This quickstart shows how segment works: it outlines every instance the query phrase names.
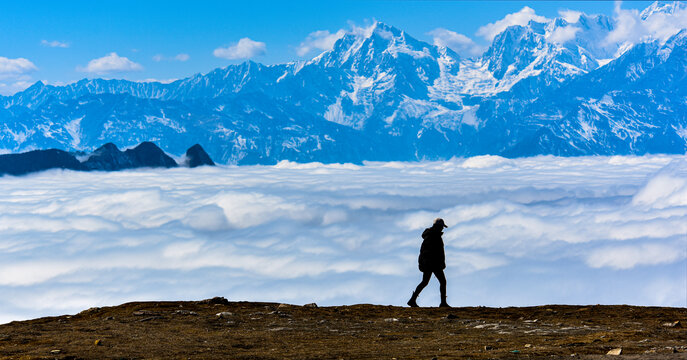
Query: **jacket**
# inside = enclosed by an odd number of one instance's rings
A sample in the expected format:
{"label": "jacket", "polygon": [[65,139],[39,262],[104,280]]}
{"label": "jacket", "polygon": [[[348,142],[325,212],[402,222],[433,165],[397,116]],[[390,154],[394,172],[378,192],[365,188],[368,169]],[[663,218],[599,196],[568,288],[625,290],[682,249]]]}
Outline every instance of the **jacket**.
{"label": "jacket", "polygon": [[442,238],[443,231],[439,228],[430,227],[430,228],[425,229],[422,235],[423,241],[421,246],[419,258],[418,257],[419,270],[423,272],[446,269],[445,260],[444,246]]}

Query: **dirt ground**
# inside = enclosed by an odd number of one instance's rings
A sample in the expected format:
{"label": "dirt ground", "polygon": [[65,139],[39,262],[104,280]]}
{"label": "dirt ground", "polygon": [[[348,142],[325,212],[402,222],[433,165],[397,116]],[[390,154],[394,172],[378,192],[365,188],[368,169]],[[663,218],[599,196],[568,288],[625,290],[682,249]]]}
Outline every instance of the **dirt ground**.
{"label": "dirt ground", "polygon": [[[550,359],[554,358],[603,359],[687,359],[687,308],[673,308],[624,306],[568,306],[560,305],[501,308],[474,307],[452,308],[410,308],[362,304],[350,306],[320,307],[265,303],[229,302],[222,298],[194,302],[135,302],[113,307],[93,308],[72,316],[49,317],[0,325],[0,358],[5,359],[390,359]],[[606,355],[609,351],[622,348],[620,356]]]}

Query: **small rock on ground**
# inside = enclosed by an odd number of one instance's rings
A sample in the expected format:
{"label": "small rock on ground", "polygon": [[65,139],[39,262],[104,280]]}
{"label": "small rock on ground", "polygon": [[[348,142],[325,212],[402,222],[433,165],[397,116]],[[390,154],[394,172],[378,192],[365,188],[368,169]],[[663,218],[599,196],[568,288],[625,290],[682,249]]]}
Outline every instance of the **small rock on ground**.
{"label": "small rock on ground", "polygon": [[607,355],[621,355],[622,353],[622,348],[614,348],[616,349],[609,350],[607,353]]}
{"label": "small rock on ground", "polygon": [[230,312],[221,312],[216,314],[219,318],[229,318],[233,316],[234,314]]}
{"label": "small rock on ground", "polygon": [[135,316],[148,316],[159,315],[159,313],[151,311],[145,310],[137,310],[139,311],[134,311],[133,314]]}
{"label": "small rock on ground", "polygon": [[677,328],[681,327],[681,322],[679,321],[673,321],[675,322],[671,322],[663,323],[663,325],[664,327]]}
{"label": "small rock on ground", "polygon": [[145,322],[153,320],[161,319],[165,319],[164,318],[163,316],[156,315],[158,316],[152,316],[144,318],[139,320],[139,322]]}
{"label": "small rock on ground", "polygon": [[187,310],[177,310],[176,309],[175,314],[182,315],[186,315],[197,316],[198,314],[196,312]]}

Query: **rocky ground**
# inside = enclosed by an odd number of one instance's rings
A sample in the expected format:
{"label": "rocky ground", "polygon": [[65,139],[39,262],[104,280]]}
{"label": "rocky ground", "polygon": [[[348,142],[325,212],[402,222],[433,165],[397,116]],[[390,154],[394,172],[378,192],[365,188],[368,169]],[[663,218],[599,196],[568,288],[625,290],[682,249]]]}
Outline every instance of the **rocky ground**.
{"label": "rocky ground", "polygon": [[[136,302],[113,307],[93,308],[75,315],[43,318],[0,325],[0,359],[353,359],[487,359],[552,358],[687,359],[687,309],[625,306],[552,306],[497,308],[476,307],[460,308],[410,308],[370,305],[319,307],[313,304],[304,306],[269,303],[229,302],[222,298],[194,302]],[[606,354],[620,351],[619,357]]]}

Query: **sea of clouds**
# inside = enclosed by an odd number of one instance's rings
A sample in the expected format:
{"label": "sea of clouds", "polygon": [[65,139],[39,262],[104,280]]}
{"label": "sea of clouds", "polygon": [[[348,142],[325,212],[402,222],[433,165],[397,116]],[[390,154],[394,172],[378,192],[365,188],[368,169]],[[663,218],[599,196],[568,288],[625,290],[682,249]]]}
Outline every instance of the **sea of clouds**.
{"label": "sea of clouds", "polygon": [[[103,172],[50,171],[22,177],[0,177],[0,322],[77,312],[90,307],[149,300],[196,300],[221,295],[231,300],[264,301],[334,305],[361,303],[404,305],[421,276],[416,266],[422,231],[437,217],[443,217],[449,226],[444,235],[447,256],[448,300],[454,306],[517,306],[556,303],[575,304],[621,304],[687,306],[687,159],[683,156],[612,157],[540,157],[510,160],[491,155],[443,162],[402,162],[331,165],[282,162],[275,166],[231,166]],[[417,300],[421,306],[436,306],[440,300],[435,278]]]}

